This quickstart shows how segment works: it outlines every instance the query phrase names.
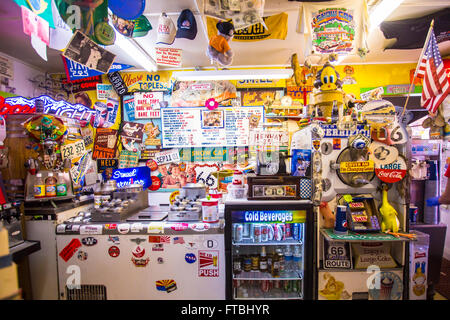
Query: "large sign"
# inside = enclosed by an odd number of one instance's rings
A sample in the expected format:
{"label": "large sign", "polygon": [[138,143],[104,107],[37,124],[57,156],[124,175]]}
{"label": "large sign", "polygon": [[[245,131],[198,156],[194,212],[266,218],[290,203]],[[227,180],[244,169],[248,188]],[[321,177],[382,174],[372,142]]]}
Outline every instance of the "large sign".
{"label": "large sign", "polygon": [[247,211],[232,211],[232,221],[235,223],[305,223],[306,219],[306,210],[266,210],[262,211],[254,210]]}
{"label": "large sign", "polygon": [[249,118],[253,115],[258,115],[262,120],[263,114],[263,107],[249,107],[235,108],[221,107],[211,111],[204,108],[185,107],[183,108],[165,108],[161,109],[162,126],[163,148],[203,147],[224,146],[248,146],[249,138]]}
{"label": "large sign", "polygon": [[73,119],[90,121],[93,116],[95,118],[96,111],[81,104],[71,104],[63,100],[57,101],[48,96],[43,95],[36,98],[30,99],[18,96],[19,97],[10,97],[5,99],[0,96],[0,115],[3,115],[19,113],[36,113],[36,101],[42,105],[40,106],[45,114],[49,114],[57,116],[67,117]]}
{"label": "large sign", "polygon": [[151,175],[151,170],[146,166],[142,167],[138,167],[121,169],[117,169],[113,170],[111,180],[115,180],[118,188],[122,188],[128,185],[134,184],[138,184],[142,185],[144,189],[148,188],[152,184]]}

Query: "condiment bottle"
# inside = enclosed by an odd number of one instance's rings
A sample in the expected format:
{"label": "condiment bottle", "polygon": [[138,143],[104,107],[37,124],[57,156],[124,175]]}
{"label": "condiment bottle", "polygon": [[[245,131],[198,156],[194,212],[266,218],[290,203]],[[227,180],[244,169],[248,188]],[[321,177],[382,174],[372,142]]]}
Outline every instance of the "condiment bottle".
{"label": "condiment bottle", "polygon": [[37,173],[36,176],[34,186],[34,197],[37,198],[42,198],[46,196],[46,188],[45,183],[42,177],[42,173]]}
{"label": "condiment bottle", "polygon": [[64,179],[64,177],[62,173],[58,173],[58,181],[56,187],[56,195],[59,196],[67,196],[67,185]]}
{"label": "condiment bottle", "polygon": [[48,176],[45,180],[45,191],[46,197],[55,197],[56,195],[56,184],[57,180],[56,179],[53,175],[53,172],[49,172],[48,175]]}

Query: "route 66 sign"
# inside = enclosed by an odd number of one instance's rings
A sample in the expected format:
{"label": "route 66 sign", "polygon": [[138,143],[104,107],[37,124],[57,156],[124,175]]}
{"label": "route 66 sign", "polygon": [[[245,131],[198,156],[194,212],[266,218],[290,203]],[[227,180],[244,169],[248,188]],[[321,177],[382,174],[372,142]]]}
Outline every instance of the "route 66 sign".
{"label": "route 66 sign", "polygon": [[351,248],[349,242],[330,241],[324,240],[323,261],[323,265],[324,269],[352,269],[352,263]]}
{"label": "route 66 sign", "polygon": [[196,182],[198,183],[202,183],[208,188],[213,189],[217,188],[217,180],[215,176],[211,174],[219,170],[219,166],[215,164],[204,164],[198,165],[198,164],[194,166],[194,169],[196,177]]}

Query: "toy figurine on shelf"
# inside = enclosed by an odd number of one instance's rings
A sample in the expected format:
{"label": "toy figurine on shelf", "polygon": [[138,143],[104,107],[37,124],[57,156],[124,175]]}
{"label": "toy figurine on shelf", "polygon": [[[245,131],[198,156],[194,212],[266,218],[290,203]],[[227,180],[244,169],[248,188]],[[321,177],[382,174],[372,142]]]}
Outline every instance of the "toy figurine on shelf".
{"label": "toy figurine on shelf", "polygon": [[61,166],[62,162],[58,154],[60,151],[60,143],[62,142],[63,138],[67,131],[67,129],[62,120],[56,117],[48,115],[40,115],[31,118],[25,122],[23,124],[26,130],[38,141],[40,146],[43,150],[43,157],[42,161],[46,169],[54,169]]}
{"label": "toy figurine on shelf", "polygon": [[327,118],[331,118],[333,113],[333,109],[336,111],[341,110],[343,111],[338,113],[343,115],[344,99],[345,95],[342,90],[342,83],[340,79],[339,72],[338,74],[334,68],[328,61],[318,73],[317,73],[315,82],[314,83],[314,87],[319,90],[313,95],[313,104],[317,107],[319,107],[323,117]]}
{"label": "toy figurine on shelf", "polygon": [[382,186],[382,204],[379,209],[380,215],[381,213],[382,219],[381,226],[382,232],[389,232],[398,233],[400,224],[397,211],[394,208],[388,201],[388,197],[387,193],[388,187],[385,183]]}

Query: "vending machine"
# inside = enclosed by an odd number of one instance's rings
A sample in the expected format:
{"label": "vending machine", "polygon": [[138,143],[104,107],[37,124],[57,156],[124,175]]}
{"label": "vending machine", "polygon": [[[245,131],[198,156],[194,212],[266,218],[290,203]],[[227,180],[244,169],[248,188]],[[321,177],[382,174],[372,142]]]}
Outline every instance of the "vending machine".
{"label": "vending machine", "polygon": [[314,219],[311,200],[283,200],[279,201],[259,200],[232,200],[225,203],[225,248],[227,260],[226,276],[227,280],[226,287],[227,299],[241,300],[252,299],[292,300],[312,299],[314,282],[314,254],[315,250]]}

